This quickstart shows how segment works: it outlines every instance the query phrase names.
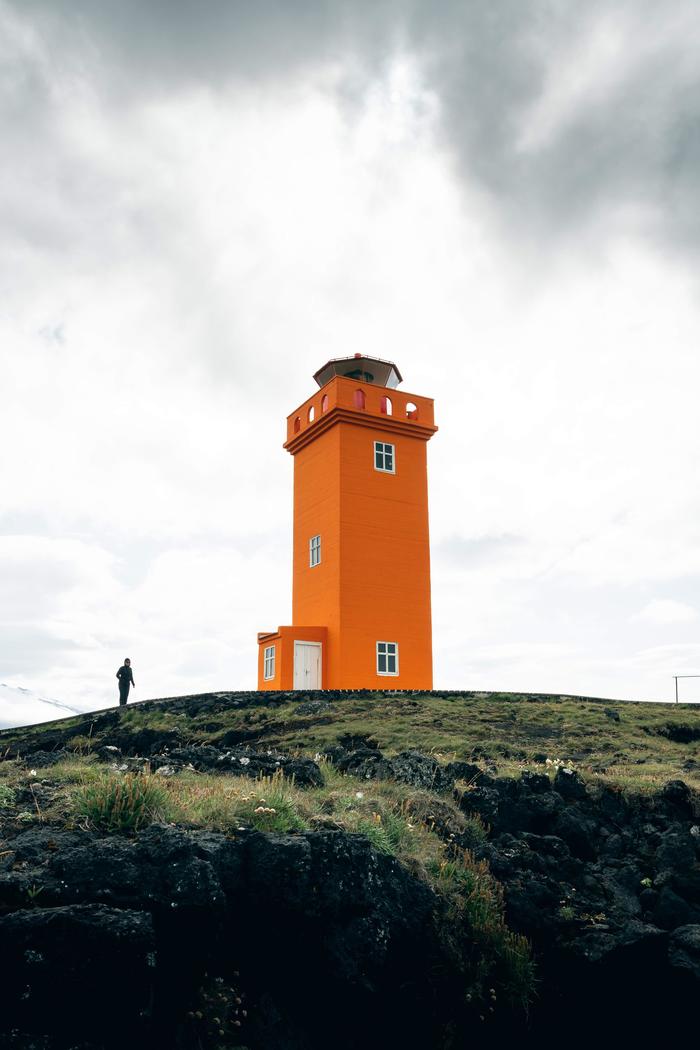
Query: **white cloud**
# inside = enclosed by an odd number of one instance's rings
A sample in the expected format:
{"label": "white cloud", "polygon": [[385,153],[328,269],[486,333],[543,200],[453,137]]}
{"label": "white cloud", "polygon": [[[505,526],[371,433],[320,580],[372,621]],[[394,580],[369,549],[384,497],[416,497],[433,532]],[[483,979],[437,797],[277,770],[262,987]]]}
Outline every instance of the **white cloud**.
{"label": "white cloud", "polygon": [[[291,599],[291,461],[282,448],[284,417],[312,391],[311,375],[327,357],[363,351],[397,359],[409,390],[435,396],[439,432],[429,446],[436,684],[644,697],[665,696],[676,653],[658,645],[692,646],[693,621],[677,611],[698,607],[700,501],[690,480],[697,476],[698,307],[695,269],[682,257],[670,258],[648,232],[664,209],[664,196],[607,197],[568,240],[537,220],[538,199],[522,217],[530,237],[512,223],[511,202],[488,182],[470,138],[471,166],[458,165],[454,98],[439,40],[427,33],[424,51],[406,28],[407,46],[362,65],[355,43],[270,74],[228,75],[223,61],[212,77],[161,72],[142,84],[143,40],[132,59],[109,47],[84,13],[84,33],[61,50],[42,22],[0,6],[14,43],[0,54],[9,114],[7,144],[13,159],[0,176],[8,205],[0,214],[0,383],[8,391],[0,418],[3,450],[0,567],[4,592],[2,678],[87,707],[115,701],[115,669],[127,653],[134,661],[138,697],[255,685],[255,631],[288,622]],[[581,40],[572,81],[562,79],[563,33],[540,99],[530,77],[517,121],[495,119],[494,134],[509,126],[510,147],[530,119],[530,153],[545,154],[609,93],[640,75],[650,49],[613,75],[616,49],[593,32]],[[489,102],[461,94],[466,139]],[[609,71],[592,94],[590,82],[599,69]],[[133,83],[121,94],[113,85],[133,73]],[[100,32],[119,36],[107,13]],[[53,21],[65,30],[71,20],[57,9]],[[682,43],[675,20],[666,45]]]}
{"label": "white cloud", "polygon": [[665,625],[684,623],[697,620],[699,615],[697,609],[687,603],[676,601],[672,599],[654,599],[646,604],[640,612],[636,614],[635,619],[646,621],[654,624]]}

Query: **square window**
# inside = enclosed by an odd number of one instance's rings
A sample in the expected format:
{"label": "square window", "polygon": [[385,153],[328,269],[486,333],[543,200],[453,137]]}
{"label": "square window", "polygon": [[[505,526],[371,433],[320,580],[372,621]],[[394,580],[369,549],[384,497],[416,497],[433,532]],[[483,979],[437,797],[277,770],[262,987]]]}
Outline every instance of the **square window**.
{"label": "square window", "polygon": [[264,679],[269,680],[275,678],[275,645],[264,648]]}
{"label": "square window", "polygon": [[374,443],[374,464],[376,470],[384,472],[395,473],[395,448],[393,444],[376,441]]}
{"label": "square window", "polygon": [[378,642],[376,644],[377,675],[398,675],[398,643],[392,642]]}
{"label": "square window", "polygon": [[314,567],[320,564],[321,560],[321,539],[320,535],[312,537],[309,541],[309,563],[310,567]]}

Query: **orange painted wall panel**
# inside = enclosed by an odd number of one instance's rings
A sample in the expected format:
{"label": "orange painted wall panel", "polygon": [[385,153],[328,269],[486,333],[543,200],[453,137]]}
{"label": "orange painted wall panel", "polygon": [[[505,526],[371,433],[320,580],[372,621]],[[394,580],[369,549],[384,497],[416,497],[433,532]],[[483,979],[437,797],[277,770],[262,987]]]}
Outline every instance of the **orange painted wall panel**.
{"label": "orange painted wall panel", "polygon": [[[343,551],[341,626],[342,639],[341,674],[345,687],[380,686],[402,688],[428,688],[432,686],[432,645],[426,443],[409,435],[389,435],[382,431],[341,423],[341,492],[341,547]],[[399,643],[399,674],[395,677],[377,675],[375,643],[380,640]],[[374,441],[390,442],[395,447],[395,474],[375,470]]]}

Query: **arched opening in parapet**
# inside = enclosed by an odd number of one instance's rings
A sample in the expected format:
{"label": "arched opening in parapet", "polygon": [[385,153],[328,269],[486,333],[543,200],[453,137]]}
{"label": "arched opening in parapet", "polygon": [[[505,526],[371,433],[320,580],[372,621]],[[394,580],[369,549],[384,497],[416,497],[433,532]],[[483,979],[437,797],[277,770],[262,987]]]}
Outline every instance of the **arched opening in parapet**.
{"label": "arched opening in parapet", "polygon": [[313,422],[315,418],[315,409],[313,405],[309,407],[307,416],[309,424]]}
{"label": "arched opening in parapet", "polygon": [[391,399],[387,396],[382,396],[380,400],[380,411],[384,414],[391,416],[393,412],[393,407]]}
{"label": "arched opening in parapet", "polygon": [[295,433],[299,432],[301,425],[301,420],[299,416],[298,416],[294,418],[293,429]]}
{"label": "arched opening in parapet", "polygon": [[360,409],[365,409],[366,403],[366,397],[364,391],[357,389],[354,392],[354,407]]}
{"label": "arched opening in parapet", "polygon": [[418,419],[418,408],[416,404],[410,401],[406,403],[406,418],[414,420]]}
{"label": "arched opening in parapet", "polygon": [[324,413],[327,411],[329,403],[329,399],[327,394],[324,394],[322,398],[321,405],[321,412]]}

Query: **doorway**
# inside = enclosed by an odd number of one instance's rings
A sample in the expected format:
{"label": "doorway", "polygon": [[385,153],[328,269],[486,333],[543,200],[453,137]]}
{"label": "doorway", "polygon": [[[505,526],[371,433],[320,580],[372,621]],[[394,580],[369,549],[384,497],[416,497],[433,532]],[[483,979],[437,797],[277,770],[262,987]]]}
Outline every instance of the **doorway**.
{"label": "doorway", "polygon": [[316,642],[294,641],[294,689],[318,690],[322,688],[322,644]]}

